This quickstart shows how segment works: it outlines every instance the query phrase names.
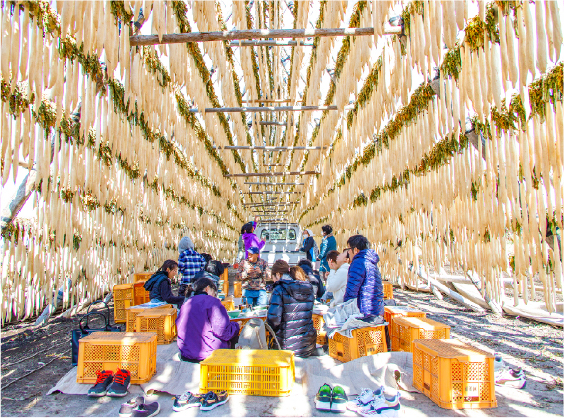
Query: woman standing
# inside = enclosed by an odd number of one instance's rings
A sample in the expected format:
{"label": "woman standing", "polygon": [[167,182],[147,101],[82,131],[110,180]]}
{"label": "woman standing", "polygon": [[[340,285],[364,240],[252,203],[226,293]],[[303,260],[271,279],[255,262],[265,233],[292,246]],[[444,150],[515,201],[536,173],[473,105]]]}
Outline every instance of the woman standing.
{"label": "woman standing", "polygon": [[272,328],[280,345],[283,350],[292,350],[299,357],[307,357],[316,354],[316,345],[317,333],[313,325],[312,314],[314,299],[313,288],[302,269],[298,267],[290,267],[286,261],[277,259],[272,268],[272,273],[275,283],[268,310],[267,321]]}
{"label": "woman standing", "polygon": [[322,226],[323,239],[320,247],[320,251],[317,260],[321,262],[319,271],[321,276],[325,281],[330,269],[327,259],[327,254],[331,251],[337,251],[337,243],[335,238],[333,235],[333,230],[331,224]]}
{"label": "woman standing", "polygon": [[263,248],[266,243],[264,240],[259,240],[257,236],[254,233],[257,224],[258,216],[256,216],[253,222],[249,222],[244,225],[241,230],[242,238],[244,245],[245,251],[245,255],[244,259],[248,259],[248,249],[252,247],[258,247],[259,251]]}
{"label": "woman standing", "polygon": [[302,242],[302,247],[298,250],[306,253],[306,256],[309,261],[313,261],[316,257],[315,252],[316,243],[313,237],[313,233],[310,229],[306,229],[302,234],[303,241]]}

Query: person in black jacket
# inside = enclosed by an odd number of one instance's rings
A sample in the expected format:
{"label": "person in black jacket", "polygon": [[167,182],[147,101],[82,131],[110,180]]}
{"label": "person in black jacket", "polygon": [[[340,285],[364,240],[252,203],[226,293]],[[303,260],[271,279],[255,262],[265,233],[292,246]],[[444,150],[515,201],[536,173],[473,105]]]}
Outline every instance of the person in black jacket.
{"label": "person in black jacket", "polygon": [[150,294],[151,302],[164,302],[177,305],[179,309],[183,303],[185,298],[182,296],[174,296],[171,287],[171,280],[178,274],[178,263],[173,260],[166,260],[158,271],[152,275],[150,279],[145,282],[144,287]]}
{"label": "person in black jacket", "polygon": [[312,314],[314,299],[313,288],[307,280],[305,273],[301,272],[299,267],[294,267],[292,273],[287,262],[283,260],[277,260],[272,267],[272,276],[275,280],[273,292],[270,301],[267,317],[267,322],[273,330],[280,345],[283,350],[292,350],[299,357],[307,357],[311,355],[316,355],[316,345],[317,333],[313,325]]}
{"label": "person in black jacket", "polygon": [[325,288],[323,282],[320,277],[320,276],[317,272],[313,270],[313,265],[311,261],[304,259],[300,259],[297,266],[301,267],[305,273],[313,287],[315,299],[319,300],[325,293]]}

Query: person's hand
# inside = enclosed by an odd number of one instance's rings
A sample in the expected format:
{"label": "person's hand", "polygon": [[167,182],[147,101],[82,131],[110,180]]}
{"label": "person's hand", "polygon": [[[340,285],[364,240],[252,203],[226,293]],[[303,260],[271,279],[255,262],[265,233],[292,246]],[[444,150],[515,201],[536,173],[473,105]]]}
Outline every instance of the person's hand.
{"label": "person's hand", "polygon": [[257,216],[255,216],[254,221],[256,223],[258,223],[259,217]]}

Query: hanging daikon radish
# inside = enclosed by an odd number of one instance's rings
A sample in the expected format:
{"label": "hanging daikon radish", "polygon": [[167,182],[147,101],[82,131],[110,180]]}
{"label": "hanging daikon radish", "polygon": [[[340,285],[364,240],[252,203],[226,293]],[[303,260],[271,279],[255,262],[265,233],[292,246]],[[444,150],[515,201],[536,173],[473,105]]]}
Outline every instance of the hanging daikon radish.
{"label": "hanging daikon radish", "polygon": [[545,23],[545,19],[544,2],[538,1],[535,4],[536,30],[536,38],[537,66],[543,75],[546,71],[547,67],[547,41]]}
{"label": "hanging daikon radish", "polygon": [[498,110],[502,110],[502,84],[501,79],[503,72],[500,63],[501,53],[499,44],[494,43],[492,44],[491,59],[491,77],[492,75],[491,85],[492,93],[495,105]]}
{"label": "hanging daikon radish", "polygon": [[[528,71],[529,71],[534,79],[535,76],[535,64],[534,45],[533,20],[532,14],[530,8],[531,7],[528,1],[525,1],[522,5],[524,17],[524,25],[526,26],[525,51],[525,59]],[[520,37],[522,32],[519,32]]]}
{"label": "hanging daikon radish", "polygon": [[553,37],[555,56],[554,60],[555,62],[559,60],[562,46],[563,42],[563,35],[561,17],[560,6],[558,1],[547,1],[546,3],[547,15],[550,11],[550,15],[552,24]]}
{"label": "hanging daikon radish", "polygon": [[24,81],[28,79],[27,70],[28,72],[29,48],[29,15],[28,10],[24,8],[23,12],[22,25],[20,47],[21,45],[21,52],[20,65],[19,69],[21,77],[20,80]]}

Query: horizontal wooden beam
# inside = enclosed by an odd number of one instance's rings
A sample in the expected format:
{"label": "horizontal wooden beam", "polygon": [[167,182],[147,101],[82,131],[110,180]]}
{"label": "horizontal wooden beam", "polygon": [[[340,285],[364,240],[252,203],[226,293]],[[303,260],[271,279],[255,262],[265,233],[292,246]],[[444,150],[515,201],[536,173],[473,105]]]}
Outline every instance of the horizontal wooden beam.
{"label": "horizontal wooden beam", "polygon": [[299,175],[297,176],[306,175],[316,175],[321,173],[314,171],[297,171],[295,172],[284,172],[262,173],[244,173],[228,174],[224,177],[254,177],[252,176],[261,177],[272,177],[276,176]]}
{"label": "horizontal wooden beam", "polygon": [[[275,29],[271,30],[265,29],[241,30],[206,32],[195,32],[172,34],[164,34],[160,41],[158,35],[136,35],[130,36],[130,46],[166,44],[194,42],[228,41],[261,39],[296,39],[322,37],[366,36],[374,35],[374,28],[368,27],[366,28],[329,28],[307,29]],[[390,35],[397,35],[402,33],[402,27],[386,27],[383,34]]]}
{"label": "horizontal wooden beam", "polygon": [[242,205],[252,207],[257,207],[264,206],[262,207],[277,206],[289,206],[297,204],[299,202],[290,202],[286,203],[245,203]]}
{"label": "horizontal wooden beam", "polygon": [[292,99],[257,99],[253,100],[242,100],[242,103],[291,103],[292,101]]}
{"label": "horizontal wooden beam", "polygon": [[261,191],[259,192],[244,192],[244,194],[251,194],[249,195],[258,194],[297,194],[300,192],[281,191]]}
{"label": "horizontal wooden beam", "polygon": [[261,121],[260,120],[259,125],[266,126],[293,126],[293,124],[292,123],[280,122],[273,122],[265,121]]}
{"label": "horizontal wooden beam", "polygon": [[244,182],[244,184],[257,185],[275,186],[284,185],[305,185],[305,183],[270,183],[252,182]]}
{"label": "horizontal wooden beam", "polygon": [[245,41],[233,41],[229,43],[230,47],[236,47],[269,46],[297,46],[312,47],[314,43],[302,41],[282,41],[260,40],[247,40]]}
{"label": "horizontal wooden beam", "polygon": [[303,150],[318,150],[325,149],[328,147],[314,147],[300,146],[292,147],[270,146],[224,146],[222,147],[217,147],[217,149],[234,150],[253,150],[276,151],[282,151]]}
{"label": "horizontal wooden beam", "polygon": [[[285,111],[289,112],[310,111],[338,110],[338,107],[334,105],[328,106],[283,106],[275,107],[271,106],[251,107],[229,107],[207,108],[202,112],[197,107],[189,110],[190,113],[234,113],[257,112],[274,112]],[[348,107],[344,108],[348,110]]]}

